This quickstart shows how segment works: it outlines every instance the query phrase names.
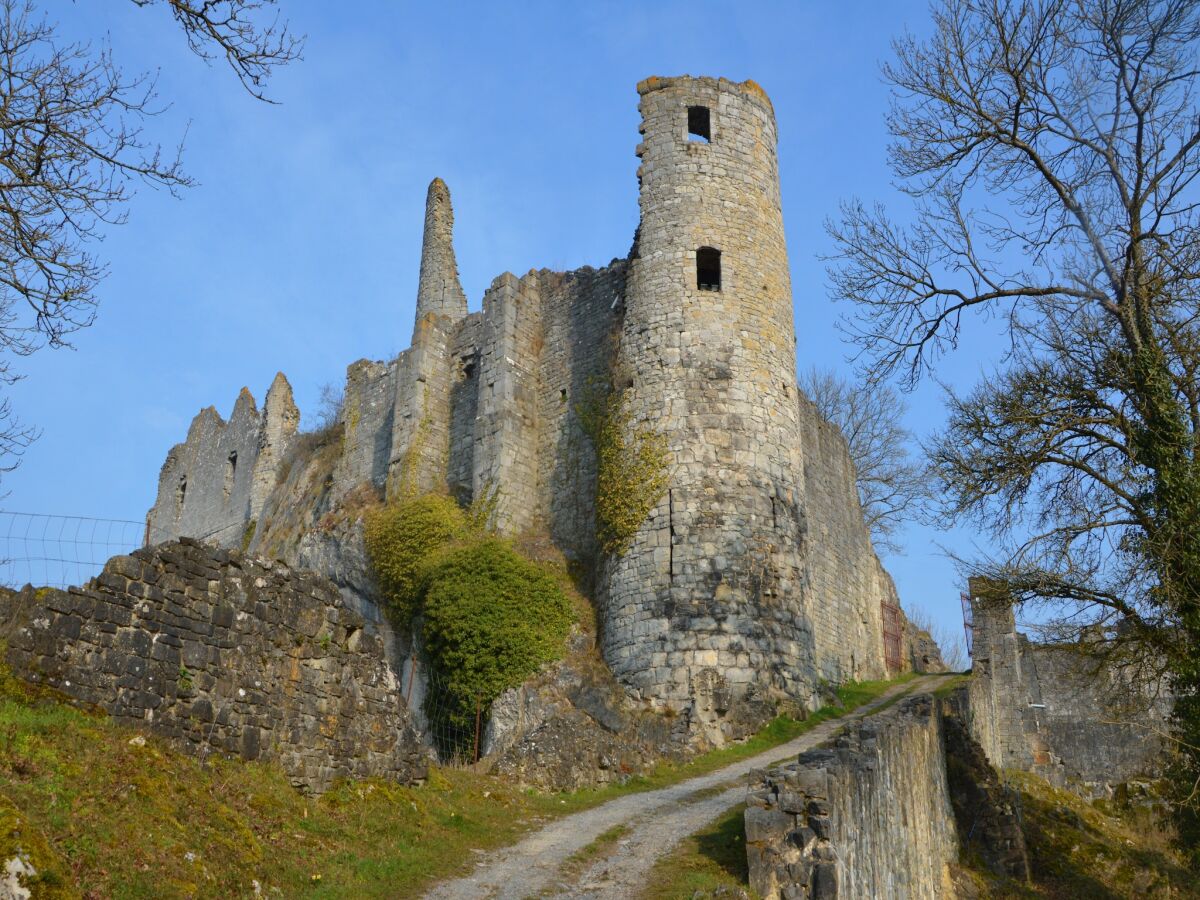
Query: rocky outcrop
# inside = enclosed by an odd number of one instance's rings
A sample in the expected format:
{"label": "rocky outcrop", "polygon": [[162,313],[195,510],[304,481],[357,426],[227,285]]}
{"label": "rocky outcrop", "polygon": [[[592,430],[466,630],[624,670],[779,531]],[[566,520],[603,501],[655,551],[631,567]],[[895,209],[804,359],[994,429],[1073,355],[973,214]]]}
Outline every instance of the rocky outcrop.
{"label": "rocky outcrop", "polygon": [[382,641],[362,617],[347,607],[334,584],[321,576],[184,539],[111,559],[101,575],[84,587],[64,591],[27,588],[0,609],[10,636],[5,660],[19,678],[50,685],[78,702],[101,707],[120,722],[149,729],[202,753],[217,751],[280,764],[296,786],[319,793],[336,778],[377,776],[411,783],[424,777],[427,754],[411,724],[395,674],[387,662]]}
{"label": "rocky outcrop", "polygon": [[766,900],[810,898],[870,898],[878,900],[951,897],[947,868],[957,857],[957,842],[947,783],[939,702],[929,694],[901,701],[897,706],[852,725],[829,748],[807,751],[795,763],[764,774],[749,795],[745,818],[746,842],[751,888]]}
{"label": "rocky outcrop", "polygon": [[504,693],[493,704],[483,743],[485,761],[492,771],[529,786],[547,790],[568,790],[623,782],[633,775],[645,772],[661,759],[679,756],[686,746],[687,722],[667,718],[631,701],[593,652],[579,652],[522,686]]}

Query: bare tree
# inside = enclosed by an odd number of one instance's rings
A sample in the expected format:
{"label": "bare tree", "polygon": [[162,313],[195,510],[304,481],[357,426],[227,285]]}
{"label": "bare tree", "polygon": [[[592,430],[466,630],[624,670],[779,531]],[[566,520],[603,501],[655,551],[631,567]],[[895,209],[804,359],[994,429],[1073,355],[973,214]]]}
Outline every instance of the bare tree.
{"label": "bare tree", "polygon": [[[93,323],[104,264],[86,249],[107,227],[124,223],[134,186],[145,184],[174,191],[193,183],[181,167],[180,147],[166,152],[143,133],[144,122],[161,111],[152,77],[125,74],[106,47],[60,42],[54,27],[29,0],[0,0],[0,383],[12,384],[19,376],[12,362],[45,346],[66,346],[70,334]],[[263,98],[263,85],[273,69],[298,57],[300,44],[278,20],[256,24],[263,7],[273,3],[248,0],[132,0],[139,6],[166,5],[181,27],[191,50],[208,59],[223,56],[252,96]],[[0,401],[0,470],[11,467],[36,433],[14,419],[7,399]]]}
{"label": "bare tree", "polygon": [[904,607],[904,612],[909,624],[918,630],[927,632],[937,645],[941,653],[943,662],[949,671],[960,672],[969,668],[965,634],[961,627],[949,626],[937,621],[925,607],[919,604]]}
{"label": "bare tree", "polygon": [[184,33],[190,49],[200,57],[209,60],[223,58],[234,72],[248,92],[258,99],[270,102],[264,93],[267,82],[274,69],[300,58],[303,41],[290,32],[286,21],[281,21],[277,15],[265,22],[262,10],[276,6],[277,0],[131,0],[140,7],[166,5]]}
{"label": "bare tree", "polygon": [[[913,384],[956,346],[963,322],[971,316],[998,317],[1011,339],[994,375],[970,392],[950,394],[950,424],[931,449],[951,516],[981,522],[1004,548],[995,558],[975,561],[974,571],[1007,582],[1019,600],[1046,604],[1063,633],[1103,635],[1101,649],[1134,664],[1165,667],[1172,676],[1180,741],[1200,749],[1200,227],[1196,178],[1200,170],[1200,109],[1196,101],[1200,8],[1193,0],[937,0],[930,39],[901,38],[883,74],[893,86],[891,166],[913,201],[911,224],[897,224],[881,208],[850,202],[829,229],[838,247],[831,266],[833,293],[857,306],[845,324],[873,374],[898,372]],[[1200,785],[1199,749],[1186,766]],[[1200,836],[1200,819],[1184,832]]]}
{"label": "bare tree", "polygon": [[895,537],[897,527],[921,513],[929,498],[925,468],[909,453],[913,435],[901,424],[906,405],[896,390],[887,385],[867,382],[853,383],[830,372],[812,368],[800,376],[800,387],[814,403],[822,417],[838,427],[846,438],[856,474],[856,483],[860,504],[874,544],[879,549],[897,553],[900,549]]}

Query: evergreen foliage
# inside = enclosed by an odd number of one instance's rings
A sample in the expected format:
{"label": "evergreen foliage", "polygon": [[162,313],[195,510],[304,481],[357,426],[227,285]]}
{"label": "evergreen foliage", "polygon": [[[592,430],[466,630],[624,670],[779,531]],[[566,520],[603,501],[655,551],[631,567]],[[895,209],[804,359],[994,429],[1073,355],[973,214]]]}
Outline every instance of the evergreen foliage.
{"label": "evergreen foliage", "polygon": [[485,709],[502,692],[521,683],[543,665],[560,657],[573,619],[572,607],[556,576],[519,555],[508,542],[489,536],[446,551],[429,569],[422,590],[423,631],[427,652],[441,675],[450,701],[438,714],[454,729],[470,729],[478,711]]}
{"label": "evergreen foliage", "polygon": [[446,755],[459,755],[473,748],[458,744],[473,741],[476,716],[483,716],[498,694],[525,681],[543,665],[560,657],[575,615],[558,574],[521,556],[509,543],[486,532],[485,524],[493,509],[496,492],[492,490],[471,510],[464,510],[450,497],[435,494],[399,500],[367,513],[365,535],[368,555],[391,613],[403,625],[413,624],[421,633],[428,662],[441,688],[427,696],[427,714]]}
{"label": "evergreen foliage", "polygon": [[430,494],[400,501],[369,511],[365,517],[365,542],[369,558],[390,611],[399,623],[407,625],[418,611],[421,568],[431,556],[452,543],[466,540],[471,532],[466,514],[451,497]]}

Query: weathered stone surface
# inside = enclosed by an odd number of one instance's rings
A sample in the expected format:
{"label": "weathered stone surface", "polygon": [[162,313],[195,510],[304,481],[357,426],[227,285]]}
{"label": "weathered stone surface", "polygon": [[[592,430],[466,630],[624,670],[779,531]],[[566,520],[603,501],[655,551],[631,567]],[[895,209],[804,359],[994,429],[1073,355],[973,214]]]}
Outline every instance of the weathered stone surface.
{"label": "weathered stone surface", "polygon": [[804,752],[796,763],[765,773],[750,789],[745,816],[747,853],[751,889],[763,898],[852,898],[866,900],[904,900],[947,897],[946,867],[957,859],[958,846],[948,792],[943,741],[943,721],[938,701],[928,694],[901,701],[897,706],[854,724],[836,740],[834,747]]}
{"label": "weathered stone surface", "polygon": [[1017,631],[1011,601],[990,591],[984,582],[972,578],[973,643],[970,697],[972,734],[995,767],[1031,771],[1060,786],[1069,787],[1088,797],[1108,795],[1117,784],[1160,774],[1164,760],[1161,739],[1171,710],[1171,698],[1166,684],[1137,684],[1131,674],[1107,665],[1079,645],[1035,643]]}
{"label": "weathered stone surface", "polygon": [[1026,881],[1030,879],[1030,866],[1023,832],[1013,804],[1015,792],[1005,789],[980,746],[970,735],[968,693],[964,687],[942,704],[948,787],[963,856],[976,855],[994,873]]}
{"label": "weathered stone surface", "polygon": [[0,610],[9,616],[6,662],[19,677],[49,685],[80,702],[101,707],[119,721],[149,729],[201,752],[217,751],[278,763],[297,786],[319,793],[336,778],[378,776],[409,782],[424,777],[427,756],[407,715],[398,680],[388,664],[380,638],[345,603],[330,580],[285,565],[216,549],[187,538],[110,560],[103,573],[83,589],[26,591]]}
{"label": "weathered stone surface", "polygon": [[[565,273],[540,270],[499,276],[485,293],[480,311],[468,314],[454,256],[450,191],[436,178],[428,190],[413,346],[388,363],[360,361],[349,367],[337,439],[321,445],[289,437],[290,411],[268,397],[265,423],[245,394],[227,425],[207,409],[168,459],[150,517],[152,538],[207,535],[225,547],[239,546],[257,516],[251,548],[298,563],[303,558],[333,577],[341,555],[309,534],[365,488],[387,497],[402,491],[448,490],[464,500],[494,498],[494,524],[507,535],[547,534],[564,555],[595,573],[604,659],[632,696],[688,723],[692,743],[717,745],[748,733],[772,715],[778,700],[816,708],[819,683],[885,676],[881,604],[895,601],[895,589],[872,549],[857,501],[854,472],[844,438],[797,389],[793,302],[782,221],[774,112],[763,90],[753,83],[679,76],[641,82],[640,224],[629,258]],[[580,425],[578,407],[598,385],[612,383],[625,392],[633,426],[662,432],[670,451],[669,487],[621,557],[599,558],[595,522],[596,456]],[[720,284],[700,283],[699,249],[720,250]],[[689,108],[708,110],[708,140],[688,139]],[[254,462],[253,495],[240,479]]]}
{"label": "weathered stone surface", "polygon": [[598,660],[583,652],[563,661],[521,687],[505,692],[493,705],[483,744],[484,759],[492,771],[527,785],[547,790],[570,790],[626,781],[630,776],[647,771],[656,761],[680,755],[688,732],[687,723],[668,720],[634,704]]}

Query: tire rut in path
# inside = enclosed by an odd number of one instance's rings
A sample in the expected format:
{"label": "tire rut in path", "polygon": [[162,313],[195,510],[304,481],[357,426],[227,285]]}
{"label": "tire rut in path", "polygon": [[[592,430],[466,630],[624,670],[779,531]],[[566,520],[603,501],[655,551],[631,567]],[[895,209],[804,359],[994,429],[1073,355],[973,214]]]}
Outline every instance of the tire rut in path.
{"label": "tire rut in path", "polygon": [[[664,788],[623,796],[595,807],[557,819],[513,845],[487,854],[471,874],[434,886],[426,896],[432,900],[520,900],[537,895],[579,898],[627,898],[637,896],[656,861],[682,840],[745,799],[745,778],[752,770],[765,768],[827,741],[848,724],[868,716],[898,696],[927,690],[946,676],[925,676],[893,687],[874,700],[839,718],[828,720],[791,741],[712,772]],[[628,826],[613,852],[595,862],[579,876],[566,880],[561,872],[568,859],[618,824]]]}

